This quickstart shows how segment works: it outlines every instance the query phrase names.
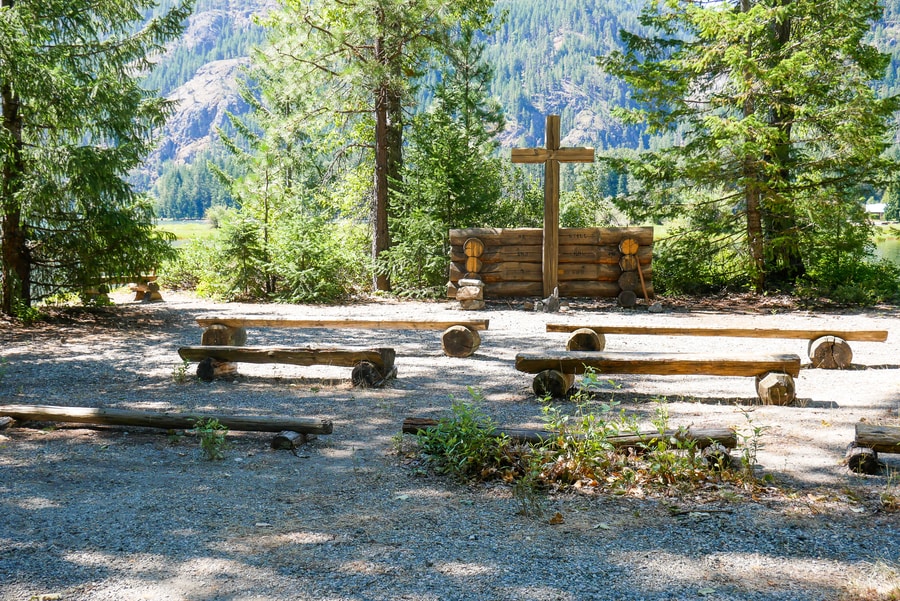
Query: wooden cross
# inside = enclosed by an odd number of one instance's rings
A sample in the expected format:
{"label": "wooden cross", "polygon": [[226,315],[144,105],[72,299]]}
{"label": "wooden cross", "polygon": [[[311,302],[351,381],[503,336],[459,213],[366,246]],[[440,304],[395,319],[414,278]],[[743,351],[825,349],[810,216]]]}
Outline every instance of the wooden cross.
{"label": "wooden cross", "polygon": [[558,285],[559,209],[560,162],[594,162],[594,148],[560,148],[560,117],[556,115],[548,115],[546,121],[546,148],[511,149],[512,163],[545,163],[544,225],[543,234],[543,291],[545,297],[550,296]]}

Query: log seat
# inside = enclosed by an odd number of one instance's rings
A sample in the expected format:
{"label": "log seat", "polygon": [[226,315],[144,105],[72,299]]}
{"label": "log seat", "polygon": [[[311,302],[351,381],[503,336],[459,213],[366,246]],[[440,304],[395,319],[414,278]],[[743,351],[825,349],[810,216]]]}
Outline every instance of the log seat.
{"label": "log seat", "polygon": [[[646,335],[741,337],[808,340],[808,354],[813,367],[828,369],[844,369],[850,367],[852,360],[852,351],[847,341],[882,342],[887,340],[888,332],[884,330],[812,329],[747,328],[663,326],[634,326],[624,325],[614,326],[549,323],[545,326],[547,332],[573,333],[568,346],[572,350],[605,350],[605,335]],[[588,334],[592,331],[596,334],[592,337]]]}
{"label": "log seat", "polygon": [[294,347],[257,347],[206,345],[181,347],[178,351],[179,355],[185,361],[198,362],[197,376],[206,381],[211,381],[217,377],[235,372],[232,363],[282,363],[302,366],[323,365],[330,365],[354,368],[350,378],[355,386],[380,386],[396,375],[395,352],[392,348],[353,349],[333,349]]}
{"label": "log seat", "polygon": [[846,458],[849,469],[854,472],[871,475],[878,474],[882,467],[881,463],[878,459],[878,453],[900,454],[900,427],[896,426],[871,424],[859,421],[855,426],[855,438],[848,448]]}
{"label": "log seat", "polygon": [[551,351],[542,353],[517,353],[515,364],[518,371],[535,374],[533,389],[537,396],[563,397],[574,384],[574,376],[592,370],[602,374],[704,375],[756,377],[757,393],[765,404],[788,404],[795,399],[794,378],[800,374],[800,357],[794,354],[773,354],[724,356],[698,353],[564,351]]}
{"label": "log seat", "polygon": [[489,329],[488,319],[464,320],[377,320],[355,319],[301,319],[274,317],[201,317],[196,319],[199,326],[205,328],[202,338],[202,345],[243,345],[246,340],[246,328],[358,329],[363,330],[385,329],[402,330],[444,330],[441,341],[444,354],[455,357],[467,357],[472,355],[480,345],[481,339],[478,332]]}

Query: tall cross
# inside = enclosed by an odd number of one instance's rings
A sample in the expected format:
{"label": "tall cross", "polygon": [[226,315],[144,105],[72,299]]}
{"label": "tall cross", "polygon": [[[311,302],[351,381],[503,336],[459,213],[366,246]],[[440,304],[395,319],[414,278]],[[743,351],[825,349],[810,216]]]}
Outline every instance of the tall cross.
{"label": "tall cross", "polygon": [[560,117],[556,115],[548,115],[546,119],[546,148],[511,149],[512,163],[545,163],[545,183],[543,245],[543,263],[542,267],[544,296],[550,296],[558,285],[559,209],[560,162],[594,162],[594,148],[560,148]]}

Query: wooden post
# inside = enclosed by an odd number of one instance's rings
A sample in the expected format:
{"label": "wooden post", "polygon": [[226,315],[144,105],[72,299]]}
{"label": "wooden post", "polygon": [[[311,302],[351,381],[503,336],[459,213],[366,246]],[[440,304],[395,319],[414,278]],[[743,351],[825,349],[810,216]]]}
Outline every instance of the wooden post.
{"label": "wooden post", "polygon": [[545,183],[543,245],[543,297],[549,297],[558,286],[559,234],[559,189],[560,179],[559,162],[594,162],[594,148],[560,148],[560,115],[548,115],[546,121],[546,148],[524,149],[511,149],[512,163],[545,163]]}

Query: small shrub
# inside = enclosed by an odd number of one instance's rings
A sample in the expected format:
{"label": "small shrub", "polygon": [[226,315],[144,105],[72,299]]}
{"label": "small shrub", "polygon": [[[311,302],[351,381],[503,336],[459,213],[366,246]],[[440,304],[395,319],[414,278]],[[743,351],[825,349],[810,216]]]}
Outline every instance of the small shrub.
{"label": "small shrub", "polygon": [[223,459],[227,444],[226,438],[228,431],[228,427],[220,423],[217,419],[211,418],[198,419],[191,432],[195,433],[200,439],[200,443],[204,458],[211,461]]}

